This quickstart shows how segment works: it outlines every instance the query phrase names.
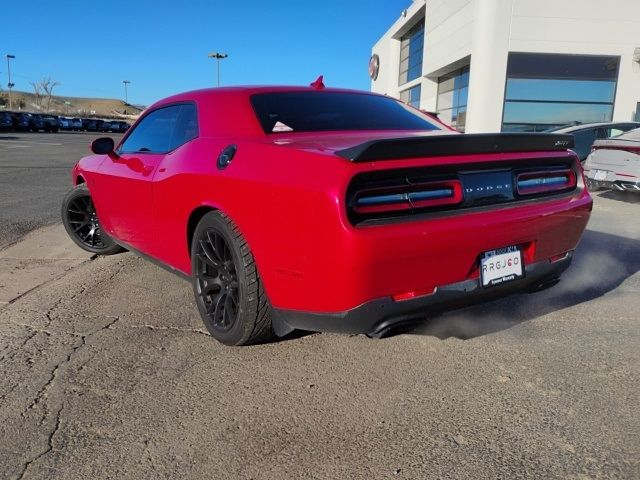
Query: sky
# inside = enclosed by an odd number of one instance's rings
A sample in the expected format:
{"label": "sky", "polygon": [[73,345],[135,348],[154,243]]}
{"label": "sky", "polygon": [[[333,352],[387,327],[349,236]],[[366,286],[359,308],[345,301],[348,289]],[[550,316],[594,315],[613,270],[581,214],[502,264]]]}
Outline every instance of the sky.
{"label": "sky", "polygon": [[5,54],[12,54],[11,75],[15,90],[32,91],[30,83],[48,77],[61,83],[54,89],[54,95],[86,97],[124,98],[123,80],[129,80],[128,97],[130,103],[146,105],[174,93],[216,85],[216,61],[207,57],[210,52],[228,53],[229,57],[220,61],[221,86],[255,84],[307,85],[323,73],[326,86],[370,90],[367,68],[372,46],[410,4],[412,0],[266,0],[111,0],[107,2],[94,0],[31,0],[2,2],[2,34],[0,38],[0,83],[6,91],[8,81]]}

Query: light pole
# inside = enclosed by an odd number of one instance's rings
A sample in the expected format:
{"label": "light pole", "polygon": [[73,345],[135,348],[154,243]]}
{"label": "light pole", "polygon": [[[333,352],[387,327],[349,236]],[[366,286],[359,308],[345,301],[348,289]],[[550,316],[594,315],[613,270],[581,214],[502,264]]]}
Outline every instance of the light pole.
{"label": "light pole", "polygon": [[128,104],[128,94],[127,87],[131,82],[128,80],[123,80],[123,82],[125,90],[125,104]]}
{"label": "light pole", "polygon": [[217,62],[217,87],[221,86],[220,85],[220,70],[219,66],[220,64],[220,60],[228,57],[228,54],[224,53],[213,52],[208,55],[209,58],[215,58]]}
{"label": "light pole", "polygon": [[11,81],[10,63],[10,59],[15,59],[15,56],[10,54],[6,54],[7,63],[8,69],[8,78],[9,100],[9,109],[12,109],[12,89],[14,85]]}

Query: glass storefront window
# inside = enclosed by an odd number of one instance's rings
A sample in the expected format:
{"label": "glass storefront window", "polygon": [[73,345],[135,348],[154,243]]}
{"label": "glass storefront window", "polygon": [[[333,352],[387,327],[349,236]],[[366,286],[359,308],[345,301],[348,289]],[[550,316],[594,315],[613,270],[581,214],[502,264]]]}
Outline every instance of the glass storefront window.
{"label": "glass storefront window", "polygon": [[400,67],[399,72],[399,84],[402,85],[421,76],[422,72],[422,62],[424,43],[424,20],[421,20],[406,33],[401,39]]}
{"label": "glass storefront window", "polygon": [[400,99],[401,101],[411,105],[416,108],[420,108],[421,84],[411,88],[400,92]]}
{"label": "glass storefront window", "polygon": [[619,57],[553,54],[509,53],[502,131],[541,131],[574,123],[608,122],[612,120],[614,99],[616,89]]}
{"label": "glass storefront window", "polygon": [[469,77],[469,67],[467,66],[439,78],[438,83],[437,111],[441,120],[447,123],[460,131],[464,131],[466,122],[466,117]]}

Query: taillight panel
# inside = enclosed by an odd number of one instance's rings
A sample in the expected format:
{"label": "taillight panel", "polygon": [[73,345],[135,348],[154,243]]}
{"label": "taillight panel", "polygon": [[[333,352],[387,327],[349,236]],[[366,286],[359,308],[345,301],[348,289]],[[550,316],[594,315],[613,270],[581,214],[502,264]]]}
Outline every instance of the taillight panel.
{"label": "taillight panel", "polygon": [[387,219],[434,213],[462,211],[473,208],[524,201],[571,192],[578,187],[577,160],[570,158],[550,158],[508,162],[429,167],[400,170],[387,170],[361,173],[355,176],[347,190],[347,209],[350,221],[356,225],[371,221],[378,223]]}
{"label": "taillight panel", "polygon": [[459,204],[463,200],[462,185],[459,180],[446,180],[415,184],[411,184],[389,187],[366,189],[356,192],[353,201],[353,209],[356,214],[379,213],[394,211],[404,211],[438,206]]}
{"label": "taillight panel", "polygon": [[547,169],[549,170],[516,173],[516,191],[519,196],[535,195],[563,191],[572,190],[576,187],[577,179],[576,173],[571,169]]}

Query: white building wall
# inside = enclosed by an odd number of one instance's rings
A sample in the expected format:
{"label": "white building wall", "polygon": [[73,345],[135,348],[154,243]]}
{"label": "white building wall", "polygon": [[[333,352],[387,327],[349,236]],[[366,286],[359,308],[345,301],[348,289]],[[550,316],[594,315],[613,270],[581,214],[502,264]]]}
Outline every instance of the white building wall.
{"label": "white building wall", "polygon": [[640,48],[640,0],[617,0],[613,1],[595,0],[564,1],[546,0],[514,0],[514,6],[509,50],[517,52],[536,52],[597,55],[612,55],[621,57],[614,108],[613,121],[632,121],[636,103],[640,101],[640,64],[633,61],[634,48]]}
{"label": "white building wall", "polygon": [[475,0],[471,60],[465,132],[472,133],[499,131],[501,126],[503,103],[509,46],[511,18],[514,0]]}
{"label": "white building wall", "polygon": [[[441,0],[414,0],[404,17],[400,17],[374,46],[372,52],[380,56],[380,71],[377,81],[371,83],[372,91],[399,97],[401,91],[421,82],[421,108],[434,111],[437,105],[437,78],[470,62],[470,77],[466,132],[499,131],[501,125],[508,52],[560,53],[571,54],[611,55],[621,56],[613,119],[623,121],[632,120],[640,94],[640,64],[633,60],[634,50],[640,47],[640,0],[618,0],[607,2],[599,0]],[[425,20],[425,42],[422,77],[405,85],[398,85],[400,38],[422,16]]]}
{"label": "white building wall", "polygon": [[425,47],[423,53],[423,82],[421,100],[421,108],[428,111],[436,111],[437,105],[437,78],[455,69],[451,59],[457,58],[461,66],[468,64],[472,41],[473,0],[430,0],[427,6],[425,20]]}

